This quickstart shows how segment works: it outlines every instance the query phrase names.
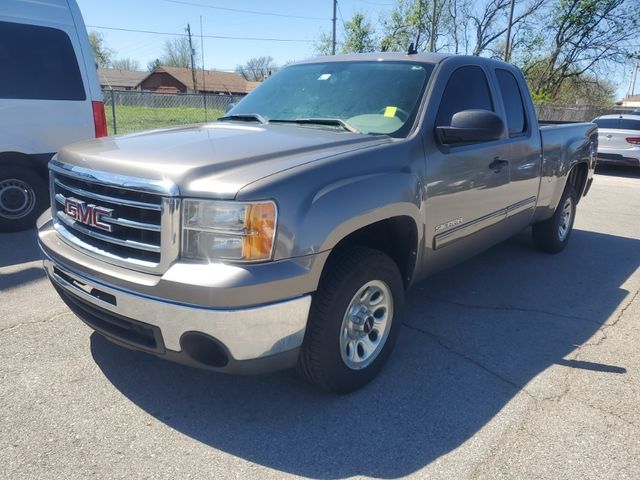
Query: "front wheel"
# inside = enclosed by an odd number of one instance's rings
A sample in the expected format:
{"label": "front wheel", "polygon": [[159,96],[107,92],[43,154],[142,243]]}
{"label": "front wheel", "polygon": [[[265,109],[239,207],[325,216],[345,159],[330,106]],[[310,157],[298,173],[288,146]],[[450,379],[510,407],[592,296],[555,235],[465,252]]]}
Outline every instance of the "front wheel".
{"label": "front wheel", "polygon": [[337,393],[345,393],[356,390],[371,381],[381,370],[392,350],[401,324],[398,314],[404,298],[404,288],[400,272],[394,261],[382,252],[357,246],[345,251],[332,260],[313,300],[302,352],[299,361],[299,371],[307,380],[325,390]]}
{"label": "front wheel", "polygon": [[561,251],[565,248],[571,234],[575,217],[577,201],[577,196],[575,190],[571,184],[568,184],[552,217],[544,221],[533,225],[533,240],[537,247],[542,251],[549,253],[557,253]]}

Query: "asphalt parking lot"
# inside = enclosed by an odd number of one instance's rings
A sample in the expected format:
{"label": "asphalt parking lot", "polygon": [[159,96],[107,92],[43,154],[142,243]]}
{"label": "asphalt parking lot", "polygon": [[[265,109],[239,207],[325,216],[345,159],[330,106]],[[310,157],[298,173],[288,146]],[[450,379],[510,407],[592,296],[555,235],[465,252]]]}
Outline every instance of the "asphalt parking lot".
{"label": "asphalt parking lot", "polygon": [[416,287],[408,295],[402,332],[393,358],[376,382],[349,397],[322,394],[302,383],[292,371],[256,377],[234,377],[190,369],[110,344],[70,314],[43,276],[33,231],[0,236],[0,478],[279,478],[297,476],[320,478],[370,477],[379,478],[548,478],[639,479],[640,471],[640,173],[624,170],[607,170],[598,174],[588,197],[581,202],[570,246],[561,255],[549,256],[534,251],[528,231]]}

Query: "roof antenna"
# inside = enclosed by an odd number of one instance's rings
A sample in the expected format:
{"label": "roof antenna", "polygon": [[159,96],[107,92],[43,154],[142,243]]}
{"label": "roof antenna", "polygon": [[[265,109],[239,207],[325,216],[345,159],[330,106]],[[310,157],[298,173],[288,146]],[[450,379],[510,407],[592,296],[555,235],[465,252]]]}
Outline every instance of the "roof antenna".
{"label": "roof antenna", "polygon": [[409,47],[407,54],[409,55],[413,55],[418,53],[418,51],[415,47],[415,45],[412,41]]}

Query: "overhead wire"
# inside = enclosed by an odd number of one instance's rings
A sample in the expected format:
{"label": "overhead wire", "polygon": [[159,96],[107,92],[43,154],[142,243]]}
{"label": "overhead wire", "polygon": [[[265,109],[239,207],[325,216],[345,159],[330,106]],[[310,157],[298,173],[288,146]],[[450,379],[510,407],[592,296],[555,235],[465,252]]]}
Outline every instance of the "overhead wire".
{"label": "overhead wire", "polygon": [[224,11],[257,15],[291,18],[314,20],[329,21],[330,19],[326,18],[297,15],[285,14],[270,12],[250,10],[216,6],[194,2],[183,0],[163,0],[164,2],[185,5],[194,6]]}
{"label": "overhead wire", "polygon": [[[273,37],[246,37],[234,36],[212,35],[203,35],[204,38],[232,40],[261,41],[286,42],[303,43],[314,43],[314,40],[306,39],[275,38]],[[138,33],[158,35],[181,36],[186,38],[187,34],[183,33],[167,32],[135,29],[116,27],[112,27],[96,25],[87,25],[88,28],[92,28],[108,30],[120,31]]]}

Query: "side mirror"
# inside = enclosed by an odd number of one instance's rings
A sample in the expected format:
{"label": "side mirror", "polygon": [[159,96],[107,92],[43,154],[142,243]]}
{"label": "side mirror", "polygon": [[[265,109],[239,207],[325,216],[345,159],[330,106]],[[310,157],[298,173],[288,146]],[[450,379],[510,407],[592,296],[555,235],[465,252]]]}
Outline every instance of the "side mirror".
{"label": "side mirror", "polygon": [[225,109],[225,113],[227,113],[234,108],[237,104],[237,102],[231,102],[233,103],[229,103]]}
{"label": "side mirror", "polygon": [[501,118],[496,113],[485,110],[477,109],[460,111],[453,115],[451,122],[451,126],[437,126],[436,130],[439,141],[443,144],[456,144],[485,142],[500,139],[504,131],[504,123]]}

